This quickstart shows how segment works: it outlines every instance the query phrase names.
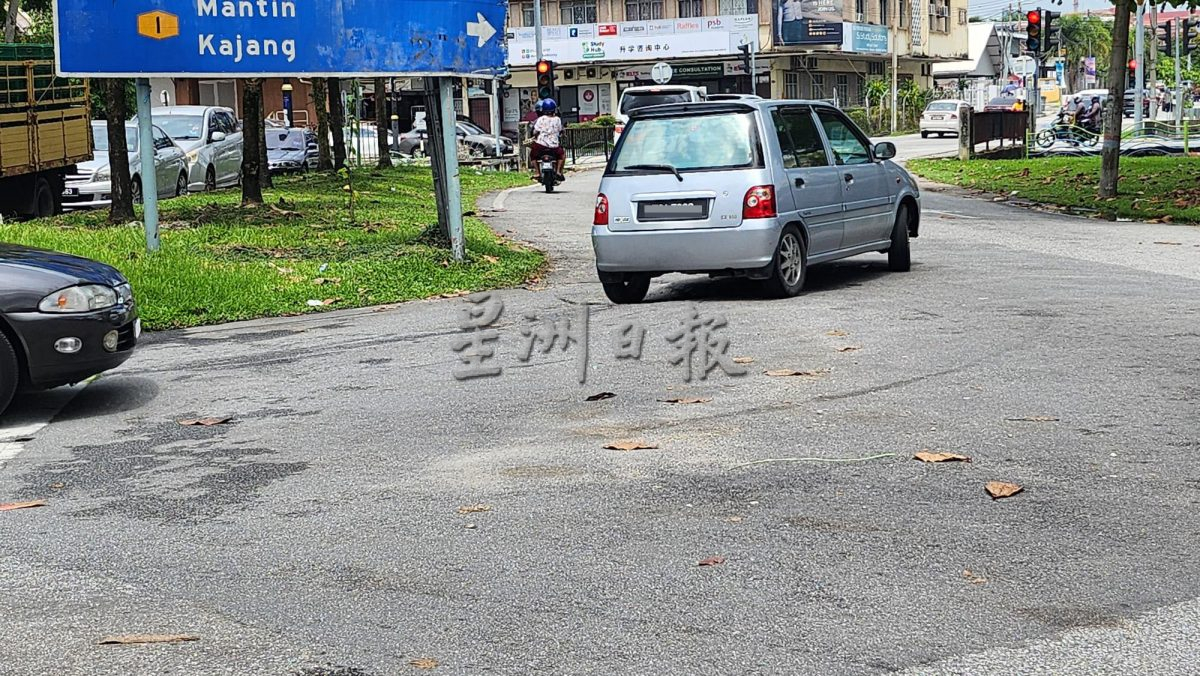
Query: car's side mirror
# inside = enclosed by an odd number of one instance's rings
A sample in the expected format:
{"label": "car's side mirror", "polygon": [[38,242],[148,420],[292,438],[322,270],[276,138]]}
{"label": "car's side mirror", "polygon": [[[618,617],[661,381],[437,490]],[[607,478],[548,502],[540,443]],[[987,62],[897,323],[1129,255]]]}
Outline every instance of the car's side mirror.
{"label": "car's side mirror", "polygon": [[225,140],[228,136],[223,132],[219,131],[215,131],[210,134],[210,142],[219,142]]}
{"label": "car's side mirror", "polygon": [[312,150],[317,150],[318,148],[318,144],[314,142],[311,142],[307,144],[307,149]]}
{"label": "car's side mirror", "polygon": [[873,152],[877,160],[888,160],[892,159],[896,156],[897,152],[896,146],[891,142],[880,142],[874,146]]}

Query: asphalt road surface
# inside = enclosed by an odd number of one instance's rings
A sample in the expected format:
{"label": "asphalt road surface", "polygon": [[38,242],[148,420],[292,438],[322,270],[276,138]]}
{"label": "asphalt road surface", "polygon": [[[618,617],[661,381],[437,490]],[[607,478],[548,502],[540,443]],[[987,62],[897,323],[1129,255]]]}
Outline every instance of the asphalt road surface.
{"label": "asphalt road surface", "polygon": [[[15,414],[26,436],[1,433],[0,501],[46,499],[47,507],[0,512],[0,674],[404,674],[438,662],[431,674],[1195,674],[1200,581],[1194,574],[1200,522],[1200,228],[1077,220],[929,190],[912,272],[890,274],[878,253],[812,269],[806,293],[791,300],[763,300],[753,283],[678,276],[656,280],[645,305],[614,307],[596,284],[587,240],[597,174],[573,175],[557,194],[515,191],[487,218],[498,229],[550,251],[553,265],[536,288],[499,291],[498,377],[457,381],[460,298],[152,335],[131,362],[85,388],[44,428],[35,422],[49,395],[26,399]],[[687,383],[666,338],[692,312],[726,318],[727,355],[744,358]],[[589,311],[586,384],[578,383],[580,344],[520,359],[523,314],[578,320]],[[615,341],[625,323],[647,329],[640,359],[618,359]],[[188,634],[198,642],[98,646],[107,635]],[[971,463],[922,464],[910,458],[922,449],[968,455]],[[995,502],[983,490],[987,481],[1016,482],[1025,491]],[[178,419],[232,416],[228,425],[184,428]],[[603,446],[635,438],[658,448],[620,452]],[[813,373],[790,377],[764,375],[777,368]]]}

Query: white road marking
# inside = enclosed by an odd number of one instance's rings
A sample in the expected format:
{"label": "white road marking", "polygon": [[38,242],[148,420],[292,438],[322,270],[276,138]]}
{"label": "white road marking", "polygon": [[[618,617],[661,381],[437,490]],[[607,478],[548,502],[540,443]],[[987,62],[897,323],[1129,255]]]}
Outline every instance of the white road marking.
{"label": "white road marking", "polygon": [[0,467],[23,452],[26,441],[32,438],[43,428],[76,396],[87,386],[90,381],[31,395],[24,394],[25,401],[14,400],[13,404],[0,420]]}
{"label": "white road marking", "polygon": [[494,198],[491,211],[496,212],[500,212],[505,211],[505,204],[509,194],[517,191],[528,190],[541,187],[540,184],[532,184],[527,186],[521,186],[507,189],[501,192]]}

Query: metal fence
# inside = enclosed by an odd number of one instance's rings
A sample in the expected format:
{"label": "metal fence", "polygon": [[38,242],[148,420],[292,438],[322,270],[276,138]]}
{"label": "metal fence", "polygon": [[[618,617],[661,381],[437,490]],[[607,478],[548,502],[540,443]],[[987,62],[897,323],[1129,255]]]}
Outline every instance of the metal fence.
{"label": "metal fence", "polygon": [[985,144],[985,148],[990,150],[990,143],[997,140],[1000,144],[1000,148],[1004,146],[1004,141],[1010,141],[1012,145],[1025,142],[1029,124],[1029,115],[1024,112],[994,111],[973,112],[972,121],[972,141],[974,145]]}
{"label": "metal fence", "polygon": [[[613,147],[614,128],[610,127],[572,127],[564,129],[560,142],[566,153],[567,162],[573,165],[590,158],[603,158],[607,163]],[[532,124],[528,123],[521,123],[518,130],[518,142],[523,166],[528,166]]]}

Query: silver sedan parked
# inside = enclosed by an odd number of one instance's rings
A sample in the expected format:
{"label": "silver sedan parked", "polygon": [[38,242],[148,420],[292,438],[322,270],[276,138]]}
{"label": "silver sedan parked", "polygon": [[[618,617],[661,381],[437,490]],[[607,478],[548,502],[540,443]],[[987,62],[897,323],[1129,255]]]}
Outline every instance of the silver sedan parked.
{"label": "silver sedan parked", "polygon": [[[111,203],[111,181],[108,152],[109,148],[106,122],[92,122],[93,144],[93,159],[79,164],[66,176],[65,188],[62,201],[66,209],[105,206]],[[158,126],[153,126],[153,136],[158,197],[162,199],[182,195],[188,191],[188,164],[183,150]],[[140,203],[142,199],[143,183],[141,173],[139,132],[136,122],[128,122],[125,127],[125,139],[134,201]]]}
{"label": "silver sedan parked", "polygon": [[768,101],[670,104],[636,111],[608,165],[597,198],[592,235],[599,277],[610,300],[622,304],[642,301],[652,277],[672,272],[742,276],[762,280],[769,295],[790,297],[802,291],[808,266],[871,252],[887,253],[889,269],[902,272],[910,268],[909,238],[918,236],[920,197],[915,180],[893,161],[895,145],[885,142],[872,146],[860,129],[838,109],[821,101]]}

